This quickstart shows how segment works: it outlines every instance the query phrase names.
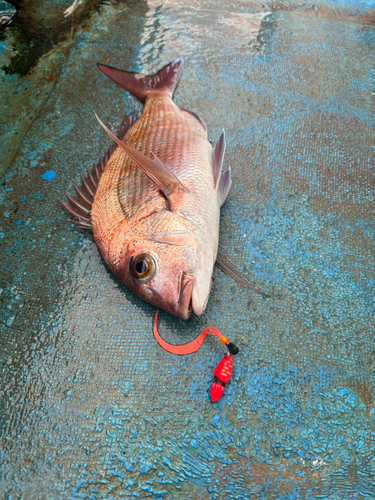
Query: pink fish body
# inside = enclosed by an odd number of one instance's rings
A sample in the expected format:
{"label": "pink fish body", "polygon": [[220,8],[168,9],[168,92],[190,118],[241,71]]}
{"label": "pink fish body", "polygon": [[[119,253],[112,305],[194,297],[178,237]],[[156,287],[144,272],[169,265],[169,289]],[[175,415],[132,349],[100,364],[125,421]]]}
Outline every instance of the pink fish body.
{"label": "pink fish body", "polygon": [[[76,223],[82,227],[91,226],[96,244],[108,267],[123,283],[145,300],[180,318],[187,319],[192,311],[200,316],[206,307],[211,285],[211,277],[218,250],[220,207],[225,200],[231,186],[230,169],[221,174],[225,146],[224,131],[214,150],[208,140],[205,126],[201,119],[193,113],[179,108],[172,100],[172,95],[182,71],[183,61],[177,58],[153,77],[125,72],[99,64],[101,71],[146,103],[138,120],[127,118],[117,138],[100,122],[115,142],[104,161],[95,167],[82,187],[77,189],[78,199],[68,197],[73,206],[63,205],[77,218]],[[82,207],[89,210],[83,213]]]}

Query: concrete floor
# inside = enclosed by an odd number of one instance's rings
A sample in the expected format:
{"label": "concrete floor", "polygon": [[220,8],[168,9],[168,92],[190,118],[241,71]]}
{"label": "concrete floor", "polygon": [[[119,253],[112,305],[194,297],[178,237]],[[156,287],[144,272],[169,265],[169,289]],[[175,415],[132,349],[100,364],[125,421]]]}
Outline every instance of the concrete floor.
{"label": "concrete floor", "polygon": [[[375,499],[374,180],[375,15],[371,2],[322,3],[207,1],[150,0],[97,5],[93,11],[72,21],[72,29],[42,55],[27,75],[3,73],[0,94],[3,159],[0,198],[1,290],[0,379],[0,499],[150,498],[179,499]],[[178,55],[186,60],[184,73],[175,95],[176,103],[199,114],[206,122],[210,140],[216,141],[223,127],[227,135],[225,166],[232,166],[233,187],[222,211],[220,247],[249,280],[273,295],[267,299],[243,288],[216,269],[204,323],[218,328],[242,350],[235,360],[233,378],[219,402],[211,405],[208,394],[214,368],[225,352],[214,339],[208,338],[196,354],[180,358],[164,352],[152,337],[154,309],[120,284],[107,270],[89,233],[73,228],[57,201],[101,155],[111,143],[92,115],[94,109],[112,129],[118,129],[125,114],[142,105],[97,71],[96,62],[151,74]],[[176,319],[161,312],[158,330],[166,341],[178,344],[193,339],[200,331],[192,319],[186,329]],[[3,62],[11,65],[11,35],[1,42]],[[55,2],[60,15],[70,4]]]}

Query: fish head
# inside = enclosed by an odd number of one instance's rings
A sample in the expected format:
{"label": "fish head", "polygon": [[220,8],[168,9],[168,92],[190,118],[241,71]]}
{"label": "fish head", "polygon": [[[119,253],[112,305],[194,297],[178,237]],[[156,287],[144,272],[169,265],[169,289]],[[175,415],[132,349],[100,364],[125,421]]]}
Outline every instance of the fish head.
{"label": "fish head", "polygon": [[142,224],[131,232],[122,253],[120,273],[116,273],[123,283],[143,299],[164,310],[183,319],[187,319],[193,311],[197,316],[203,313],[207,303],[210,292],[214,258],[211,246],[204,234],[187,220],[179,220],[173,225],[169,219],[167,226],[158,224],[156,220],[147,220],[147,224]]}

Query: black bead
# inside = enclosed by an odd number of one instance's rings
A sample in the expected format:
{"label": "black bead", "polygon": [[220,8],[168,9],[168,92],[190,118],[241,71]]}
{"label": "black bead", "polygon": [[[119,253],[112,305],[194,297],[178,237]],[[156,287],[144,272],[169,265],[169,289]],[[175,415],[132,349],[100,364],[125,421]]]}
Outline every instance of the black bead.
{"label": "black bead", "polygon": [[230,342],[227,345],[227,347],[231,355],[237,355],[239,351],[239,349],[234,343]]}

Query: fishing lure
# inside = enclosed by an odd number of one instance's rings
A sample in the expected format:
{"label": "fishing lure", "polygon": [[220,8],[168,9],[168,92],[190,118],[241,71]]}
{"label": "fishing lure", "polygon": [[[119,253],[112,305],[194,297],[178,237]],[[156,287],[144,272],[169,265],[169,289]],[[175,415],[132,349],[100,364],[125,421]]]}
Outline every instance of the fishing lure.
{"label": "fishing lure", "polygon": [[231,378],[233,366],[232,359],[232,355],[226,355],[218,364],[214,372],[214,381],[212,382],[210,390],[211,402],[215,402],[220,398],[224,391],[225,386]]}
{"label": "fishing lure", "polygon": [[157,310],[155,317],[153,329],[154,337],[162,348],[168,352],[179,355],[185,355],[193,353],[199,350],[207,334],[218,337],[220,343],[226,346],[228,350],[228,354],[219,362],[214,372],[214,381],[212,382],[210,390],[211,402],[214,402],[218,400],[224,392],[225,386],[229,381],[231,377],[233,368],[232,356],[237,355],[239,351],[238,347],[233,343],[228,341],[228,340],[216,327],[204,327],[198,337],[189,343],[177,346],[175,345],[169,344],[162,339],[159,334],[157,328],[158,311]]}

